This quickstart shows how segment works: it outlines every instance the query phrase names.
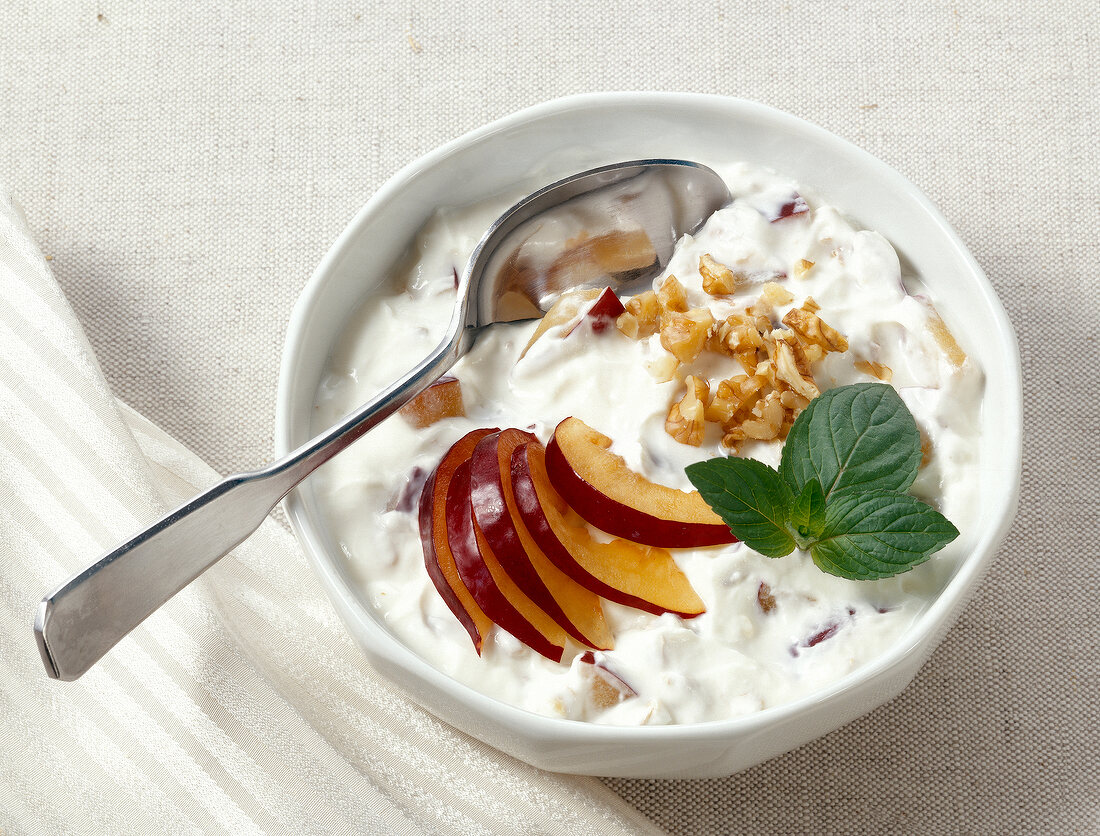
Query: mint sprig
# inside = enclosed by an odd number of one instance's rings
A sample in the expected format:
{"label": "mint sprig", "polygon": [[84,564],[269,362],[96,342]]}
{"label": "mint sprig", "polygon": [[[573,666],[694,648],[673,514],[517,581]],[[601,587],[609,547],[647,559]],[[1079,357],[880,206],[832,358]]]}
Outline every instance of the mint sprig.
{"label": "mint sprig", "polygon": [[867,383],[840,387],[825,392],[811,402],[795,420],[785,443],[778,471],[758,461],[733,457],[719,458],[691,465],[685,470],[693,485],[742,542],[767,557],[783,557],[798,548],[809,552],[815,564],[827,573],[850,579],[880,579],[907,571],[922,563],[958,536],[958,530],[936,510],[906,493],[916,477],[921,458],[920,437],[915,420],[895,390],[884,384]]}
{"label": "mint sprig", "polygon": [[735,458],[711,460],[691,465],[686,469],[689,478],[707,502],[715,509],[737,537],[756,551],[770,557],[781,557],[791,553],[796,543],[789,527],[790,510],[794,497],[790,489],[773,468],[756,460]]}

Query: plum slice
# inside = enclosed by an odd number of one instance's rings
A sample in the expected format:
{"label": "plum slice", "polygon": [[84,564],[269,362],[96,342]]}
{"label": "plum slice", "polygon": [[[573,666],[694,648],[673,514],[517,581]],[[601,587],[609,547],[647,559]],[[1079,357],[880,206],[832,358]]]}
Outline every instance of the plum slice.
{"label": "plum slice", "polygon": [[461,579],[485,614],[494,622],[530,648],[556,662],[561,660],[567,638],[565,631],[521,592],[503,569],[474,519],[470,496],[470,464],[468,460],[458,466],[451,480],[445,503],[445,513],[449,544]]}
{"label": "plum slice", "polygon": [[591,330],[596,333],[601,333],[624,312],[625,308],[616,294],[609,287],[603,289],[577,322],[565,335],[567,337],[586,320],[591,322]]}
{"label": "plum slice", "polygon": [[627,699],[637,696],[637,692],[624,680],[609,668],[590,651],[586,651],[579,658],[580,663],[585,666],[581,669],[588,674],[585,678],[589,680],[589,698],[595,708],[599,711],[611,708]]}
{"label": "plum slice", "polygon": [[537,546],[516,512],[510,472],[512,453],[518,446],[538,441],[531,433],[516,429],[506,429],[482,438],[473,451],[470,462],[471,482],[471,502],[475,521],[503,569],[520,590],[577,641],[590,647],[605,649],[611,648],[612,637],[604,619],[599,598],[574,582],[551,562]]}
{"label": "plum slice", "polygon": [[625,309],[618,297],[608,286],[602,289],[584,288],[572,291],[562,295],[542,318],[538,326],[520,355],[521,359],[535,342],[543,336],[547,331],[556,326],[563,326],[575,319],[573,326],[563,334],[563,338],[570,336],[583,321],[590,320],[593,332],[599,333],[605,330]]}
{"label": "plum slice", "polygon": [[452,376],[445,376],[438,379],[398,411],[414,428],[425,428],[444,418],[466,416],[460,381]]}
{"label": "plum slice", "polygon": [[516,507],[524,525],[542,552],[563,572],[583,587],[609,600],[656,614],[670,612],[689,619],[705,611],[705,606],[668,551],[620,539],[607,543],[600,543],[592,537],[581,518],[571,511],[565,501],[553,488],[546,470],[546,453],[541,444],[534,442],[517,447],[512,455],[511,475]]}
{"label": "plum slice", "polygon": [[765,216],[772,224],[788,218],[805,214],[809,212],[809,206],[803,197],[796,192],[792,192],[789,196],[776,206],[772,213],[765,213]]}
{"label": "plum slice", "polygon": [[607,533],[641,544],[670,548],[680,548],[728,544],[736,541],[729,528],[707,504],[698,492],[686,492],[651,482],[628,468],[624,460],[610,451],[611,440],[573,416],[559,423],[546,450],[546,463],[551,483],[571,507],[588,522]]}
{"label": "plum slice", "polygon": [[478,429],[467,434],[451,447],[423,485],[418,508],[420,537],[424,553],[426,570],[440,596],[469,634],[479,656],[485,639],[493,623],[478,604],[460,577],[449,542],[445,510],[446,497],[455,472],[462,463],[468,461],[477,443],[484,437],[493,433],[496,429]]}

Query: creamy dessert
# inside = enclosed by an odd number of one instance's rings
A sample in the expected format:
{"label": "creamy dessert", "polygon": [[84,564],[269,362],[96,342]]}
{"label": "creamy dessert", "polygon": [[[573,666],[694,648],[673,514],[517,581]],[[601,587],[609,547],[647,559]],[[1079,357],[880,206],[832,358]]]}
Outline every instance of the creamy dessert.
{"label": "creamy dessert", "polygon": [[[694,236],[686,236],[653,290],[622,301],[598,289],[566,298],[543,320],[490,327],[444,381],[319,471],[314,485],[329,526],[369,604],[398,639],[443,672],[498,699],[540,714],[623,725],[687,723],[730,718],[794,700],[835,682],[893,645],[940,590],[964,555],[956,542],[911,571],[871,582],[824,574],[804,550],[775,560],[739,543],[694,491],[685,467],[718,456],[736,455],[777,466],[790,425],[819,393],[857,382],[889,383],[916,419],[923,456],[912,492],[966,532],[976,513],[976,439],[983,375],[950,335],[915,276],[903,276],[895,250],[876,232],[856,229],[837,211],[775,173],[739,164],[717,167],[735,198]],[[439,213],[419,234],[412,256],[388,291],[373,295],[340,335],[317,397],[315,431],[325,428],[404,373],[441,340],[455,303],[455,275],[490,222],[509,204],[503,201]],[[476,568],[516,606],[498,620],[483,590],[448,592],[457,571],[487,551],[506,563],[513,549],[534,553],[520,592],[502,587],[499,565]]]}

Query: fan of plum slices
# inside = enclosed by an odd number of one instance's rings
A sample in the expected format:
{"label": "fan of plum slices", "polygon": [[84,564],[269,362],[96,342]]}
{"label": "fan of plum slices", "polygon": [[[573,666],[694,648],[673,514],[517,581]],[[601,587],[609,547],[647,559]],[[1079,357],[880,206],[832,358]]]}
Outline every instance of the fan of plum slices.
{"label": "fan of plum slices", "polygon": [[[573,417],[560,422],[548,447],[524,429],[475,429],[454,443],[424,484],[417,512],[427,572],[440,596],[470,636],[478,654],[493,623],[554,662],[562,659],[567,639],[594,650],[610,650],[614,640],[604,617],[601,598],[651,613],[693,618],[706,608],[667,549],[735,542],[728,528],[696,493],[686,493],[650,482],[632,471],[609,449],[612,441]],[[584,319],[597,334],[624,309],[613,292],[606,290],[579,294],[578,304],[548,315],[531,342],[553,326]],[[416,427],[464,413],[458,381],[445,378],[407,406],[402,414]],[[616,537],[608,543],[592,537],[586,522]],[[595,662],[590,652],[581,661]]]}

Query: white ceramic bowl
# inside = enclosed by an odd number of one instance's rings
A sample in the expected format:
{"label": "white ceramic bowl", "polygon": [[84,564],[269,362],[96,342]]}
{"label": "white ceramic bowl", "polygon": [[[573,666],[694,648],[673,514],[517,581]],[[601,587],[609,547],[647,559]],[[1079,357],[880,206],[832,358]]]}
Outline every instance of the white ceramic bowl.
{"label": "white ceramic bowl", "polygon": [[909,683],[957,617],[1008,530],[1017,502],[1021,460],[1021,380],[1017,345],[1010,322],[978,265],[938,211],[904,177],[849,143],[802,120],[758,104],[724,97],[684,94],[616,93],[575,96],[533,107],[458,138],[404,167],[371,198],[324,257],[294,309],[282,362],[275,441],[280,455],[308,440],[315,393],[332,345],[351,312],[370,295],[436,207],[479,201],[539,174],[546,183],[589,167],[628,159],[670,157],[701,161],[741,160],[769,166],[803,183],[865,227],[882,232],[928,286],[952,332],[986,370],[986,396],[981,418],[981,507],[977,526],[966,545],[971,552],[941,594],[890,651],[813,696],[737,719],[679,726],[627,728],[602,726],[535,715],[490,698],[448,678],[400,644],[382,624],[352,582],[339,548],[332,542],[308,481],[285,500],[289,517],[335,607],[373,665],[428,710],[454,726],[526,762],[549,770],[609,776],[702,777],[728,775],[822,736],[893,698]]}

